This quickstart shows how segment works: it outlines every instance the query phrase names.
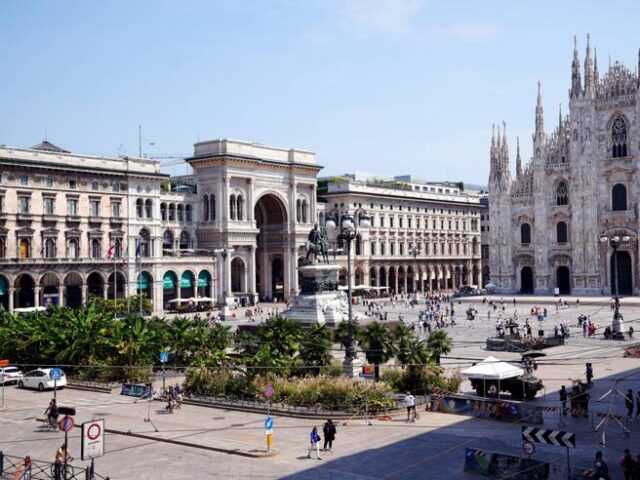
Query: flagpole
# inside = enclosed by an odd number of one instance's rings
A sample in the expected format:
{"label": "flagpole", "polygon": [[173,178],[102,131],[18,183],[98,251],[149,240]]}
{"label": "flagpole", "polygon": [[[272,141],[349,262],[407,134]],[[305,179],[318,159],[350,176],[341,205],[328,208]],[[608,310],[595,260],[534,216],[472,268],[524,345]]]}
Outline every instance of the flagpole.
{"label": "flagpole", "polygon": [[114,320],[117,316],[117,265],[115,251],[115,247],[113,252],[114,268]]}

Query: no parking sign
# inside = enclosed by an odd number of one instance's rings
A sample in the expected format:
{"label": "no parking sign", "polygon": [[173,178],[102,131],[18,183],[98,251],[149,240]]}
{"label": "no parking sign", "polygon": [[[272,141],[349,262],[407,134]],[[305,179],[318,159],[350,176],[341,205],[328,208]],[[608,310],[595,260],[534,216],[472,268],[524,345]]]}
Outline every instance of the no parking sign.
{"label": "no parking sign", "polygon": [[104,455],[104,419],[98,419],[86,422],[82,424],[81,460],[86,460],[100,457]]}

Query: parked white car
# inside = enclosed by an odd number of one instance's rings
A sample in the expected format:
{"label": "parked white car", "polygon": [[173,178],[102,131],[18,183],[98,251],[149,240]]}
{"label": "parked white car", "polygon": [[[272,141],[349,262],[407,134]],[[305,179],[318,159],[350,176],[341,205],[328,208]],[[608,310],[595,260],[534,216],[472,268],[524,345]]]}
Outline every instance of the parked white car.
{"label": "parked white car", "polygon": [[[37,389],[41,391],[54,388],[54,381],[51,377],[51,368],[43,368],[41,369],[36,369],[28,372],[23,375],[23,378],[18,381],[18,388],[28,388]],[[62,371],[62,376],[55,383],[56,388],[63,388],[67,383],[66,375]]]}
{"label": "parked white car", "polygon": [[9,367],[0,368],[0,385],[5,385],[18,383],[19,380],[23,377],[23,373],[15,366],[7,366]]}

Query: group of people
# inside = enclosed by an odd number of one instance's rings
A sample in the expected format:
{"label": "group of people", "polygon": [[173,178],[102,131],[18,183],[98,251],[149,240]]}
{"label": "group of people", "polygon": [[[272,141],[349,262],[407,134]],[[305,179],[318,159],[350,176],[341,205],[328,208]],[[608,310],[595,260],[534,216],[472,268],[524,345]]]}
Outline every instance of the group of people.
{"label": "group of people", "polygon": [[[559,394],[560,400],[562,404],[562,415],[566,416],[569,412],[573,418],[582,417],[588,417],[590,396],[588,390],[588,385],[578,381],[572,387],[568,392],[564,384],[562,385]],[[567,410],[567,402],[569,407]]]}
{"label": "group of people", "polygon": [[183,399],[183,395],[181,387],[177,384],[172,387],[172,386],[165,390],[164,395],[167,399],[166,412],[171,414],[175,411],[182,408],[181,407]]}
{"label": "group of people", "polygon": [[[322,451],[327,452],[332,450],[333,442],[335,439],[337,433],[337,429],[332,419],[328,419],[323,426],[324,444]],[[315,453],[318,460],[322,459],[320,452],[320,443],[322,438],[318,432],[317,426],[313,426],[310,436],[310,445],[308,451],[307,458],[311,458],[313,452]]]}

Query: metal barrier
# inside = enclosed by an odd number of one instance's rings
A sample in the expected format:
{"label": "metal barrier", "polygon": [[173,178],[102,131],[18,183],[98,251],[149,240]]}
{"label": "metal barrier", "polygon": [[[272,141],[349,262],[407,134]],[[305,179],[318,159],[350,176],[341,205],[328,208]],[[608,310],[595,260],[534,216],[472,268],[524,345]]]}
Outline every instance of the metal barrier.
{"label": "metal barrier", "polygon": [[29,456],[23,457],[19,457],[8,455],[0,450],[0,478],[16,478],[34,480],[110,480],[96,473],[90,468],[80,467],[67,464],[65,473],[64,465],[33,459]]}

